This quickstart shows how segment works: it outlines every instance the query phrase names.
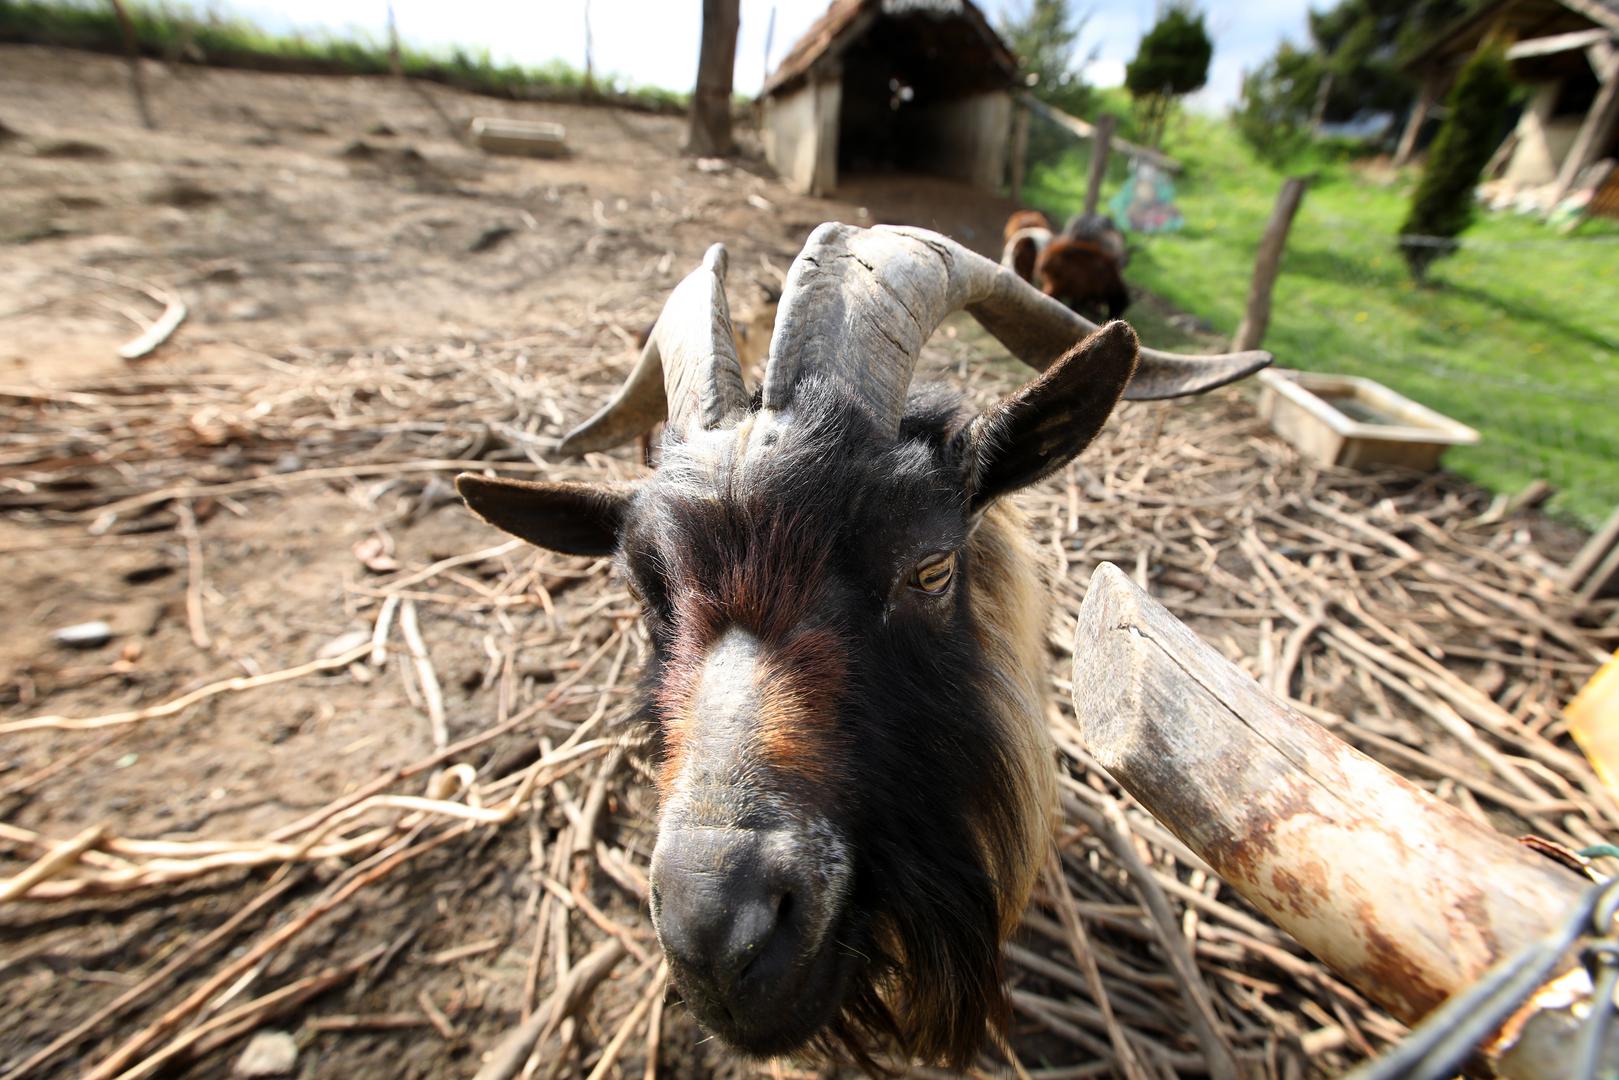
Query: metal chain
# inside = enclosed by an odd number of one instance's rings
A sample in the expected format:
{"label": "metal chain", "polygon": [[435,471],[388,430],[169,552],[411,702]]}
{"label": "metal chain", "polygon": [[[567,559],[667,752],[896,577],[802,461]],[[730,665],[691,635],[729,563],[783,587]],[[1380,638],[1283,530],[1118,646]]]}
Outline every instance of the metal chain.
{"label": "metal chain", "polygon": [[1549,934],[1490,968],[1475,984],[1430,1014],[1387,1054],[1349,1073],[1344,1080],[1446,1080],[1457,1075],[1482,1043],[1507,1021],[1553,974],[1574,943],[1584,936],[1589,938],[1580,955],[1593,976],[1592,1006],[1580,1031],[1572,1079],[1593,1080],[1614,1014],[1614,993],[1619,984],[1619,938],[1615,937],[1613,921],[1619,909],[1619,876],[1593,885]]}

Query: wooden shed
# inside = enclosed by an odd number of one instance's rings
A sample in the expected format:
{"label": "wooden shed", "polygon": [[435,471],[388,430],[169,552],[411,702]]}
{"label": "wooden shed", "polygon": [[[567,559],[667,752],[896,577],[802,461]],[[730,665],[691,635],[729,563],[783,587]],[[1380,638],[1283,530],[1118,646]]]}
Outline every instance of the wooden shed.
{"label": "wooden shed", "polygon": [[1015,91],[1020,84],[1016,59],[971,0],[837,0],[792,49],[761,90],[765,156],[789,186],[800,192],[819,195],[833,192],[843,174],[878,172],[918,173],[953,178],[994,191],[1006,180]]}
{"label": "wooden shed", "polygon": [[1442,98],[1461,66],[1485,41],[1504,42],[1515,79],[1530,89],[1517,125],[1491,163],[1488,175],[1509,190],[1522,193],[1548,210],[1573,189],[1581,174],[1597,161],[1619,155],[1619,0],[1495,0],[1437,35],[1407,65],[1421,80],[1421,92],[1396,154],[1397,164],[1409,158],[1432,107]]}

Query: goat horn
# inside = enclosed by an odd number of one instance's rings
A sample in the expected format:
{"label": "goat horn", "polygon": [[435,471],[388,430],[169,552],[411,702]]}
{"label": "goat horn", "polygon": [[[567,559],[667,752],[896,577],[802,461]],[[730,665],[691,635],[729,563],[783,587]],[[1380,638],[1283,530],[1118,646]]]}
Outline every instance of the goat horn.
{"label": "goat horn", "polygon": [[615,396],[594,415],[567,435],[558,448],[563,454],[580,454],[613,448],[645,432],[663,420],[682,429],[696,422],[704,429],[716,428],[731,414],[747,406],[747,396],[735,347],[724,285],[728,257],[722,244],[713,244],[705,254],[702,264],[675,287],[652,329],[635,368]]}
{"label": "goat horn", "polygon": [[[828,222],[815,230],[787,274],[764,378],[763,406],[777,411],[790,405],[799,380],[810,371],[833,380],[886,432],[896,431],[919,352],[938,325],[950,314],[964,308],[1017,358],[1040,372],[1098,327],[1001,267],[940,234],[919,228],[882,226],[869,230]],[[1142,348],[1137,372],[1123,395],[1128,399],[1149,400],[1197,394],[1234,381],[1270,363],[1271,355],[1260,350],[1198,357]]]}

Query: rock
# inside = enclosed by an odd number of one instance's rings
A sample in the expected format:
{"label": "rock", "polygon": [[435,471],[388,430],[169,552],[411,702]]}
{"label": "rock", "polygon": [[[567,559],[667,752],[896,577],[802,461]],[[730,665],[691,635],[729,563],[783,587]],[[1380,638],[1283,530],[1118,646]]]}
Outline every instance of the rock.
{"label": "rock", "polygon": [[82,649],[98,648],[112,639],[112,629],[106,621],[93,621],[64,627],[54,632],[52,637],[56,644],[67,648]]}
{"label": "rock", "polygon": [[396,130],[383,121],[377,121],[365,133],[372,136],[385,137],[395,136]]}
{"label": "rock", "polygon": [[41,145],[36,150],[37,155],[43,157],[82,160],[104,160],[113,157],[112,152],[103,146],[83,140],[66,139],[49,142]]}
{"label": "rock", "polygon": [[194,208],[218,201],[218,195],[193,181],[181,178],[174,178],[150,194],[147,199],[148,203],[184,208]]}
{"label": "rock", "polygon": [[229,319],[237,321],[259,321],[271,318],[277,314],[274,307],[261,301],[253,300],[246,300],[233,303],[227,306],[224,311],[225,316]]}
{"label": "rock", "polygon": [[297,454],[289,452],[281,455],[277,458],[273,466],[273,471],[277,474],[286,474],[298,472],[304,469],[304,462]]}
{"label": "rock", "polygon": [[493,249],[514,234],[516,230],[512,227],[507,225],[496,225],[483,230],[468,248],[470,253],[480,253]]}
{"label": "rock", "polygon": [[255,1034],[236,1062],[233,1072],[237,1077],[275,1077],[292,1075],[298,1056],[298,1049],[293,1036],[285,1032],[273,1031],[262,1031]]}
{"label": "rock", "polygon": [[378,154],[378,149],[362,140],[355,140],[346,146],[340,153],[340,157],[356,160],[369,160],[375,158]]}
{"label": "rock", "polygon": [[162,579],[173,574],[176,568],[172,562],[164,561],[155,561],[142,564],[125,571],[121,576],[125,584],[136,585],[144,584]]}

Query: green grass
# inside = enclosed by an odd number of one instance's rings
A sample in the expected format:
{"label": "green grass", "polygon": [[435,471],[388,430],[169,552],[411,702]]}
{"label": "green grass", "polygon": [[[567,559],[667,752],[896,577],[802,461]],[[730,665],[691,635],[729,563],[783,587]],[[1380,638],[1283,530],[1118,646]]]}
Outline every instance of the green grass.
{"label": "green grass", "polygon": [[[273,35],[245,20],[195,12],[180,4],[132,4],[131,11],[143,53],[175,62],[198,62],[221,66],[338,74],[385,75],[391,72],[388,45],[357,32],[349,36],[291,34]],[[557,100],[598,100],[661,112],[684,111],[689,95],[657,88],[632,85],[610,74],[597,77],[597,94],[587,92],[583,72],[559,61],[535,67],[495,63],[487,51],[455,47],[437,53],[403,46],[400,65],[406,75],[492,96]],[[0,42],[30,43],[122,53],[124,41],[109,5],[101,0],[0,0]]]}
{"label": "green grass", "polygon": [[[1619,230],[1612,222],[1588,222],[1573,236],[1560,236],[1532,218],[1484,213],[1462,237],[1463,251],[1434,265],[1430,289],[1412,285],[1393,243],[1417,176],[1407,172],[1386,185],[1370,182],[1339,151],[1329,148],[1291,170],[1318,174],[1292,227],[1265,344],[1280,366],[1370,376],[1481,431],[1480,446],[1450,451],[1445,464],[1495,491],[1514,492],[1538,476],[1559,488],[1552,508],[1589,526],[1603,520],[1619,502]],[[1241,317],[1255,250],[1283,176],[1257,160],[1224,121],[1184,116],[1174,125],[1164,148],[1187,167],[1176,188],[1187,226],[1179,234],[1135,238],[1129,280],[1230,335]],[[1060,162],[1033,171],[1025,197],[1059,220],[1083,199],[1086,157],[1080,150]],[[1115,192],[1120,173],[1112,168],[1104,201]]]}

